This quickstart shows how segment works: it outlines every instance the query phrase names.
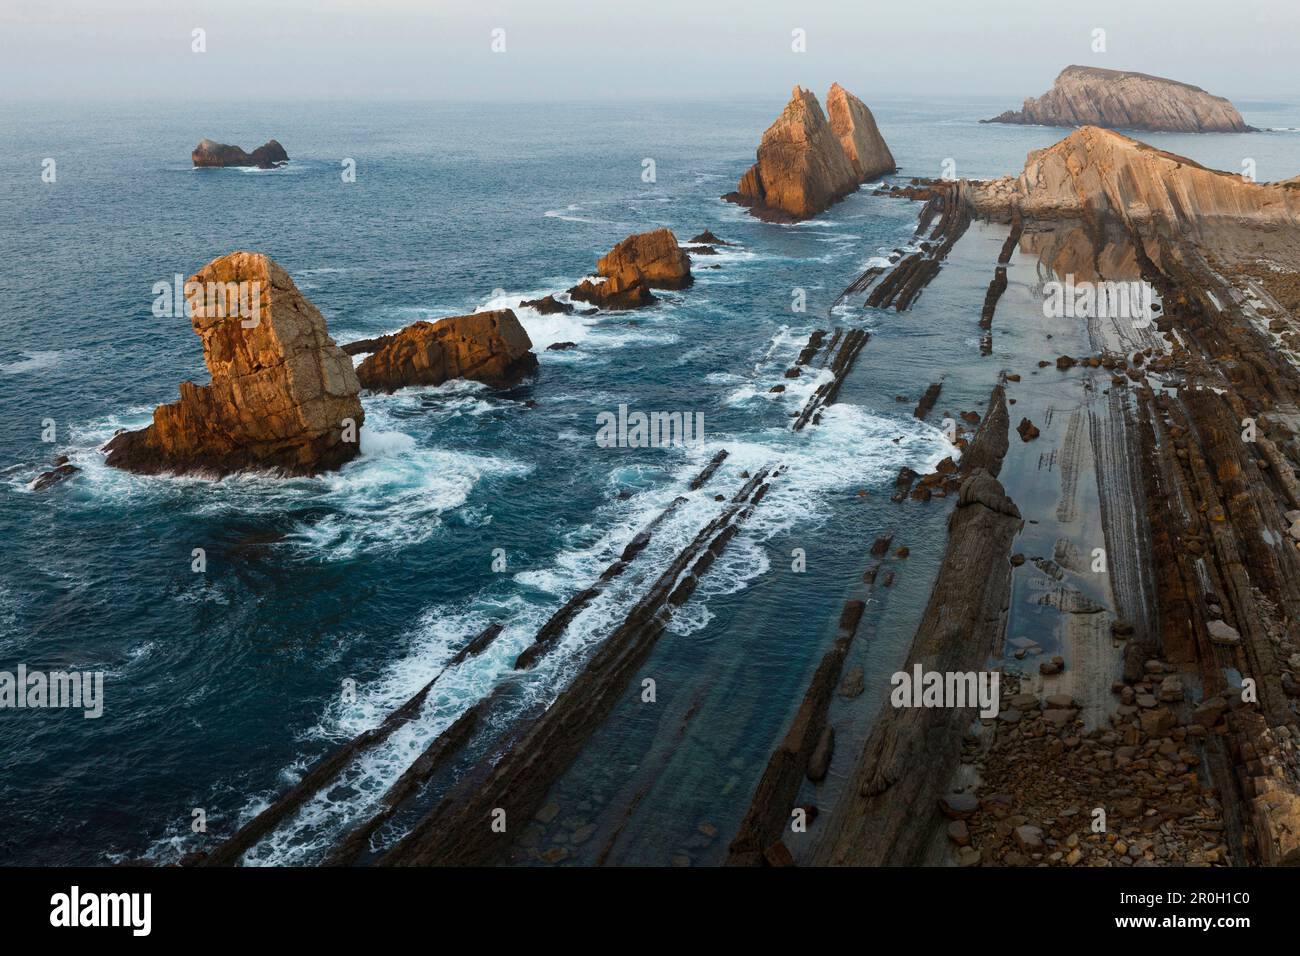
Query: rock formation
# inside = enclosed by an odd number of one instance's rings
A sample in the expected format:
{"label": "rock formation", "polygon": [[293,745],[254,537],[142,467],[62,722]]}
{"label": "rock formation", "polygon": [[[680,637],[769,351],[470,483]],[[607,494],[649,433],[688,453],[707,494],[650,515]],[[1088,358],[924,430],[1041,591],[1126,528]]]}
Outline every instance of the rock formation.
{"label": "rock formation", "polygon": [[262,146],[255,149],[251,154],[246,152],[241,147],[223,144],[204,138],[191,153],[194,167],[247,167],[251,166],[266,169],[275,168],[288,162],[289,158],[286,152],[279,142],[273,139]]}
{"label": "rock formation", "polygon": [[836,83],[830,90],[827,101],[832,119],[827,119],[813,93],[796,86],[782,115],[765,131],[757,151],[757,161],[742,177],[736,190],[722,198],[747,206],[756,217],[775,222],[793,222],[813,217],[869,179],[897,168],[867,106]]}
{"label": "rock formation", "polygon": [[587,279],[568,291],[571,299],[590,303],[608,310],[625,310],[640,307],[655,302],[650,288],[681,289],[692,284],[690,257],[680,247],[674,234],[668,228],[633,235],[622,241],[598,261],[597,274],[605,279],[602,283]]}
{"label": "rock formation", "polygon": [[538,364],[531,341],[512,310],[506,309],[445,318],[434,322],[418,321],[394,334],[346,346],[344,350],[352,354],[371,352],[356,369],[362,387],[374,391],[392,392],[401,387],[416,385],[435,386],[452,379],[463,378],[498,387],[513,385],[536,371]]}
{"label": "rock formation", "polygon": [[859,183],[895,169],[896,163],[877,127],[873,116],[864,103],[837,83],[833,83],[827,95],[827,113],[832,130],[838,138]]}
{"label": "rock formation", "polygon": [[180,401],[155,408],[152,424],[139,431],[121,432],[105,445],[109,465],[140,473],[195,472],[219,476],[243,469],[268,469],[301,476],[339,467],[357,454],[364,413],[358,397],[360,386],[350,360],[329,337],[324,318],[277,263],[261,253],[235,252],[208,263],[185,283],[185,295],[194,331],[200,336],[211,381],[209,385],[180,384]]}
{"label": "rock formation", "polygon": [[1017,209],[1025,219],[1098,221],[1109,216],[1140,233],[1185,234],[1209,239],[1214,227],[1230,224],[1300,226],[1300,190],[1285,183],[1261,184],[1245,180],[1240,175],[1208,169],[1184,157],[1156,149],[1119,133],[1094,127],[1083,127],[1051,147],[1029,153],[1022,175],[973,184],[963,193],[978,214],[1006,220]]}
{"label": "rock formation", "polygon": [[667,227],[651,231],[633,235],[619,243],[606,255],[599,260],[597,266],[598,274],[607,278],[622,277],[632,280],[640,276],[650,288],[681,289],[693,284],[689,256],[680,247],[674,234]]}
{"label": "rock formation", "polygon": [[1252,132],[1235,107],[1226,98],[1214,96],[1195,86],[1142,73],[1080,66],[1069,66],[1059,74],[1051,90],[1040,97],[1026,99],[1021,111],[1008,111],[985,122],[1069,126],[1093,125],[1109,128],[1181,132]]}

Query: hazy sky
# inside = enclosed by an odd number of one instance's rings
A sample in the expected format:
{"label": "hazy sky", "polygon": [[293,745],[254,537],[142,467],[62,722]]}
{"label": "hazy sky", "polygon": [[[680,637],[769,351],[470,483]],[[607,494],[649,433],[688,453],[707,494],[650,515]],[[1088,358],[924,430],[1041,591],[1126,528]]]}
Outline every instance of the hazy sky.
{"label": "hazy sky", "polygon": [[[773,0],[52,0],[0,0],[0,97],[14,99],[79,98],[454,99],[767,98],[784,94],[796,81],[821,92],[835,79],[866,99],[988,94],[1008,97],[1008,107],[1046,90],[1059,69],[1074,62],[1174,77],[1228,97],[1290,99],[1300,92],[1300,4],[1293,0],[1073,0],[952,0],[784,2]],[[806,30],[806,53],[791,52],[792,30]],[[206,30],[206,53],[191,52],[193,29]],[[1106,30],[1106,53],[1091,51],[1095,28]],[[504,29],[505,53],[492,53],[493,29]]]}

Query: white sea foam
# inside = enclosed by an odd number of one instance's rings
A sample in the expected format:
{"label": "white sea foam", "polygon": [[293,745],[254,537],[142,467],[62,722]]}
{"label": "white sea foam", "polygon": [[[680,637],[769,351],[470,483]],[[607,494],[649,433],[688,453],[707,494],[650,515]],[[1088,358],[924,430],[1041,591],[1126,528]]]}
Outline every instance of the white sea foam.
{"label": "white sea foam", "polygon": [[[953,450],[937,428],[911,418],[882,418],[854,406],[832,405],[824,411],[821,424],[798,433],[776,427],[755,435],[724,437],[660,466],[621,466],[610,472],[611,486],[647,488],[596,510],[591,521],[570,530],[551,563],[517,572],[512,580],[522,589],[504,597],[495,589],[462,605],[432,605],[413,627],[406,650],[369,681],[356,703],[331,702],[308,738],[341,741],[377,724],[439,671],[461,646],[490,622],[504,623],[503,633],[482,657],[470,659],[441,677],[420,715],[352,764],[338,786],[329,787],[250,853],[246,863],[279,865],[311,862],[374,809],[376,801],[435,736],[508,675],[518,682],[523,701],[513,708],[547,704],[573,676],[591,646],[605,637],[644,591],[649,577],[667,564],[723,506],[711,500],[715,491],[736,489],[744,480],[740,474],[784,461],[789,470],[772,482],[769,494],[672,622],[669,633],[680,636],[700,632],[710,622],[709,600],[744,589],[772,567],[767,542],[796,526],[814,528],[829,516],[828,497],[892,476],[903,464],[928,471]],[[659,525],[636,566],[647,573],[623,575],[580,614],[535,669],[515,674],[512,662],[559,604],[597,578],[634,534],[684,491],[686,482],[722,447],[731,453],[714,478]],[[240,819],[250,819],[266,802],[258,796],[245,809]],[[537,593],[551,595],[539,603]],[[505,724],[510,712],[497,716]]]}
{"label": "white sea foam", "polygon": [[24,358],[10,363],[0,363],[0,374],[13,375],[39,371],[52,367],[60,363],[63,353],[56,350],[48,351],[22,352]]}

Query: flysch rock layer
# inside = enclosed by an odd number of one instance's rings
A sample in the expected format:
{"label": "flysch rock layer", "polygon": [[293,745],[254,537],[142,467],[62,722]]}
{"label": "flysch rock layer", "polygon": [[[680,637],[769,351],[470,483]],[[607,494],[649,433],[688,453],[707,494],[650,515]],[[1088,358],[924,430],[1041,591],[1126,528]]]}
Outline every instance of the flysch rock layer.
{"label": "flysch rock layer", "polygon": [[893,157],[878,130],[868,107],[837,84],[833,85],[827,99],[831,117],[829,122],[813,92],[796,86],[782,115],[765,131],[757,151],[757,161],[742,177],[736,190],[722,198],[749,207],[752,215],[770,222],[795,222],[813,217],[869,179],[896,168]]}
{"label": "flysch rock layer", "polygon": [[[192,327],[202,340],[210,384],[181,383],[179,401],[155,408],[152,424],[142,430],[119,433],[105,445],[108,465],[142,473],[201,473],[219,476],[246,469],[271,470],[301,476],[338,468],[357,454],[364,413],[359,400],[360,385],[349,358],[330,338],[324,318],[279,265],[265,255],[239,251],[211,261],[185,283]],[[236,290],[244,283],[243,309],[210,294],[209,289]]]}
{"label": "flysch rock layer", "polygon": [[[394,334],[364,343],[364,347],[372,350],[356,369],[362,387],[372,391],[391,392],[403,387],[416,385],[435,386],[456,378],[473,380],[495,387],[514,385],[537,370],[538,364],[530,339],[512,310],[506,309],[445,318],[435,322],[419,321]],[[360,343],[353,343],[346,351],[356,354]]]}
{"label": "flysch rock layer", "polygon": [[195,167],[256,167],[266,169],[271,169],[288,162],[289,157],[281,144],[273,139],[249,153],[244,151],[241,147],[218,143],[205,137],[192,152],[192,162]]}
{"label": "flysch rock layer", "polygon": [[977,214],[1006,221],[1017,210],[1026,220],[1081,220],[1098,222],[1109,217],[1144,234],[1185,235],[1208,240],[1217,226],[1234,223],[1294,228],[1300,224],[1300,189],[1288,181],[1261,185],[1236,174],[1208,169],[1189,159],[1157,149],[1116,132],[1086,125],[1050,147],[1029,153],[1022,175],[972,184],[966,196]]}
{"label": "flysch rock layer", "polygon": [[1088,125],[1125,129],[1182,132],[1253,132],[1230,102],[1189,84],[1136,72],[1077,66],[1068,67],[1059,74],[1051,90],[1040,97],[1026,99],[1021,111],[1008,111],[986,122],[1040,125],[1077,126]]}

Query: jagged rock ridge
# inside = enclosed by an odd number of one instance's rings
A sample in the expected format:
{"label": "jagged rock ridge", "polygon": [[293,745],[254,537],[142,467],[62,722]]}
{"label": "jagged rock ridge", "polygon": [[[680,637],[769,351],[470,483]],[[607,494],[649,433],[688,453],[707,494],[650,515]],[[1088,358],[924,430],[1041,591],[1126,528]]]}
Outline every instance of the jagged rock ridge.
{"label": "jagged rock ridge", "polygon": [[815,216],[871,178],[897,168],[868,108],[857,98],[835,83],[826,98],[831,119],[827,119],[814,93],[796,86],[783,113],[764,133],[757,151],[757,161],[742,177],[736,190],[722,198],[749,207],[752,215],[769,221],[794,222]]}

